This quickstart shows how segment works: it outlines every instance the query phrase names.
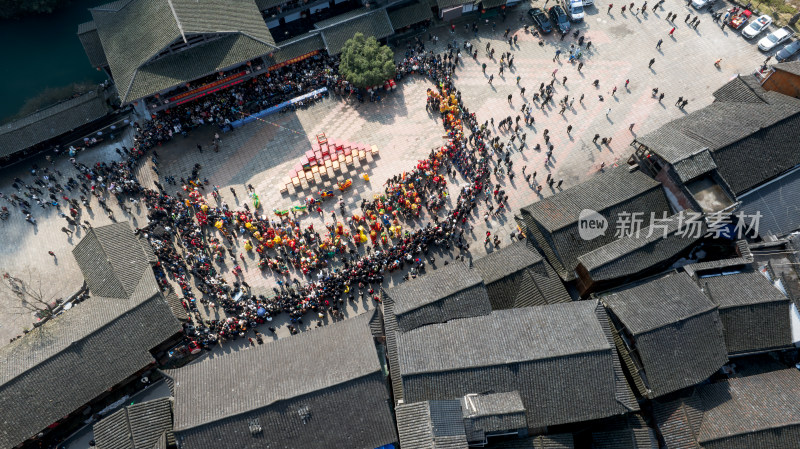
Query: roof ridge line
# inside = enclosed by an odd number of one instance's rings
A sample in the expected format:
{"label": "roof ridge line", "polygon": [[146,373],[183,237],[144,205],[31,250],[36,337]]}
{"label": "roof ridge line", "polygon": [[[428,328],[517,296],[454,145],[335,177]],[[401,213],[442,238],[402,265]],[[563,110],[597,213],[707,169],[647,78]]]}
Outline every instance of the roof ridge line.
{"label": "roof ridge line", "polygon": [[[379,12],[381,10],[385,11],[387,8],[380,8],[380,10],[366,11],[362,14],[357,15],[343,20],[342,21],[325,26],[324,27],[316,28],[316,31],[323,31],[328,29],[348,22],[365,16]],[[388,13],[386,16],[388,20]]]}
{"label": "roof ridge line", "polygon": [[[515,364],[537,362],[548,360],[554,360],[564,357],[603,352],[612,352],[616,349],[609,343],[607,347],[578,352],[569,352],[553,356],[549,356],[545,357],[528,360],[519,360],[509,361],[487,364],[478,364],[471,366],[447,369],[448,368],[408,373],[409,376],[414,376],[423,374],[444,373],[456,371],[467,370],[500,366],[507,366],[511,364]],[[536,307],[544,307],[542,306],[533,306]],[[506,310],[514,310],[512,309],[503,309]]]}
{"label": "roof ridge line", "polygon": [[114,12],[115,13],[120,11],[130,5],[134,0],[128,0],[126,3],[117,9],[104,8],[105,6],[112,5],[119,2],[113,1],[93,8],[89,8],[90,12],[91,11]]}
{"label": "roof ridge line", "polygon": [[[106,322],[100,326],[83,336],[82,340],[91,336],[106,328],[130,312],[150,302],[155,296],[155,295],[121,312],[112,319]],[[1,387],[25,374],[31,369],[35,368],[59,355],[72,347],[76,343],[73,341],[62,348],[36,363],[29,368],[29,369],[11,377],[5,382],[0,384]],[[30,335],[36,332],[44,332],[46,322],[45,324],[35,329],[26,335]],[[2,348],[12,348],[13,343]],[[24,339],[23,339],[16,340],[23,343]],[[107,299],[113,299],[106,297],[101,297]],[[121,310],[118,307],[114,310]],[[56,321],[50,320],[51,323]]]}
{"label": "roof ridge line", "polygon": [[[630,201],[637,198],[649,193],[654,189],[658,187],[662,187],[661,183],[653,179],[657,184],[654,185],[645,190],[638,192],[634,195],[626,197],[620,201],[615,203],[596,211],[597,212],[602,215],[603,212],[616,206],[624,202]],[[549,230],[551,234],[555,234],[555,233],[571,226],[575,224],[578,220],[577,219],[573,221],[554,228],[555,229]],[[582,183],[572,187],[577,187],[584,183]]]}
{"label": "roof ridge line", "polygon": [[273,48],[275,50],[279,50],[280,48],[274,43],[272,44],[264,41],[245,32],[241,31],[234,31],[232,32],[226,32],[224,33],[238,34],[242,35],[256,41]]}
{"label": "roof ridge line", "polygon": [[[34,120],[31,122],[20,126],[12,127],[11,125],[34,115],[44,112],[49,109],[59,106],[71,101],[80,99],[83,101],[76,103],[75,107],[91,100],[98,96],[96,90],[92,89],[76,97],[64,99],[35,111],[23,117],[4,123],[0,124],[0,136],[6,132],[10,132],[19,130],[35,124],[46,119],[47,117]],[[91,94],[95,95],[91,98],[87,98]]]}
{"label": "roof ridge line", "polygon": [[166,0],[169,6],[174,18],[183,39],[184,43],[188,43],[181,23],[176,11],[172,2],[172,0]]}
{"label": "roof ridge line", "polygon": [[[232,414],[226,414],[225,416],[206,419],[202,421],[185,428],[178,429],[174,427],[175,420],[174,419],[175,412],[173,408],[173,433],[179,433],[184,432],[222,420],[230,420],[243,415],[255,412],[255,411],[271,407],[281,402],[290,401],[294,401],[299,397],[303,397],[328,389],[346,384],[354,381],[358,381],[381,372],[380,367],[378,370],[360,376],[347,379],[342,382],[311,390],[295,397],[283,398],[274,401],[267,404],[263,404],[248,410],[242,411]],[[170,396],[174,398],[175,395]]]}
{"label": "roof ridge line", "polygon": [[706,314],[715,310],[719,311],[719,306],[714,300],[710,298],[700,289],[700,294],[707,298],[711,302],[712,306],[689,315],[681,318],[674,322],[647,329],[635,334],[636,335],[642,335],[670,326],[674,325],[676,323],[685,321]]}

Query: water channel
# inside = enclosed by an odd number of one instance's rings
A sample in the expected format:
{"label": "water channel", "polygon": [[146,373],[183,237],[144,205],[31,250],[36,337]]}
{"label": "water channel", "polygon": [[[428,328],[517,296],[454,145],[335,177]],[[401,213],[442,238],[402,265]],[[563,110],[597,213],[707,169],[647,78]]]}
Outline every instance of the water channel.
{"label": "water channel", "polygon": [[17,112],[27,100],[38,95],[45,89],[63,87],[75,82],[100,83],[106,79],[104,72],[98,71],[91,66],[76,33],[78,24],[91,20],[91,15],[87,8],[106,3],[110,0],[73,0],[52,14],[27,17],[16,20],[0,20],[0,61],[5,61],[0,66],[0,123]]}

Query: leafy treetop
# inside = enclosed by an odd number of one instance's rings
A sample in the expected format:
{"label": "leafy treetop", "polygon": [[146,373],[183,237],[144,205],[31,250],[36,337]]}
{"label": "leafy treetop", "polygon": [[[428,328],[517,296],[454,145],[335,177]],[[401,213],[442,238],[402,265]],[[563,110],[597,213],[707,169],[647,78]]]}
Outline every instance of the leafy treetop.
{"label": "leafy treetop", "polygon": [[358,88],[366,88],[379,85],[389,79],[394,77],[396,68],[393,59],[393,53],[389,47],[381,44],[373,37],[367,38],[360,32],[346,42],[343,48],[339,67],[339,71],[345,79]]}

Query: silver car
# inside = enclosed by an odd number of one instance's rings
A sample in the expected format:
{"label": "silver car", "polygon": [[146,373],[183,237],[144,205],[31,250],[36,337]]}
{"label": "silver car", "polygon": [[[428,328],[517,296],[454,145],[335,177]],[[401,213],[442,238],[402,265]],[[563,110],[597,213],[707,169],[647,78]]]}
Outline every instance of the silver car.
{"label": "silver car", "polygon": [[797,40],[788,44],[778,51],[775,56],[778,61],[781,62],[785,61],[792,57],[800,51],[800,40]]}

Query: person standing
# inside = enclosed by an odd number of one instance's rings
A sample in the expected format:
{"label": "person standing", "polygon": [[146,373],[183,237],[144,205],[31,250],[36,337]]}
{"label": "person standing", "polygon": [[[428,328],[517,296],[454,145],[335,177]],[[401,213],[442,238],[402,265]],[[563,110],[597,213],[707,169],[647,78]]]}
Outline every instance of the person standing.
{"label": "person standing", "polygon": [[592,141],[594,143],[598,142],[597,141],[600,137],[600,135],[596,133],[593,138]]}
{"label": "person standing", "polygon": [[683,101],[683,97],[681,95],[677,100],[675,104],[675,106],[679,106],[679,104]]}
{"label": "person standing", "polygon": [[632,133],[635,123],[631,123],[629,126],[629,131],[631,131]]}
{"label": "person standing", "polygon": [[660,49],[663,42],[663,39],[659,39],[656,46],[656,49]]}
{"label": "person standing", "polygon": [[614,4],[609,4],[608,7],[607,14],[610,14],[611,9],[612,11],[613,5]]}
{"label": "person standing", "polygon": [[674,37],[674,35],[675,27],[672,27],[672,28],[669,32],[668,34],[669,36]]}
{"label": "person standing", "polygon": [[649,62],[648,68],[652,68],[652,67],[655,62],[655,58],[652,58]]}

